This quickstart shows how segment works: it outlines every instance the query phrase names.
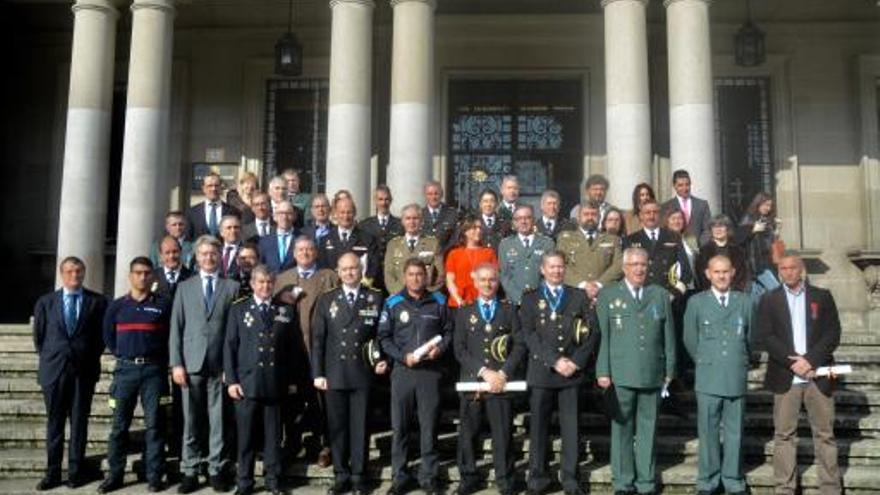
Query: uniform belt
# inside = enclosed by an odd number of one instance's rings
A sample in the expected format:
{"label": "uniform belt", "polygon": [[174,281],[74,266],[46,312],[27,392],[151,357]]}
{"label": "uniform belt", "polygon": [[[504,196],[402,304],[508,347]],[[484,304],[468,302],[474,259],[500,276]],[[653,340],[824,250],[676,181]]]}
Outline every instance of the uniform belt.
{"label": "uniform belt", "polygon": [[160,359],[154,357],[144,356],[138,356],[134,357],[118,357],[117,360],[126,363],[134,364],[139,365],[154,364],[158,364],[160,361]]}

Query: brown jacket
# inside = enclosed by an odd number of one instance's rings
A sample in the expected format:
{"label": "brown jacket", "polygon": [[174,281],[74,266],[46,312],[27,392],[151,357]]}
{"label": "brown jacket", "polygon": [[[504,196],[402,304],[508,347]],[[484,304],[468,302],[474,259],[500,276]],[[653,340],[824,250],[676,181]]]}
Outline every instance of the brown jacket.
{"label": "brown jacket", "polygon": [[282,272],[277,276],[274,294],[276,298],[282,291],[292,291],[294,287],[300,287],[302,291],[297,298],[296,306],[303,338],[307,351],[311,354],[311,322],[317,298],[322,294],[331,290],[339,285],[339,281],[335,271],[328,269],[319,269],[307,279],[300,278],[299,270],[295,267]]}

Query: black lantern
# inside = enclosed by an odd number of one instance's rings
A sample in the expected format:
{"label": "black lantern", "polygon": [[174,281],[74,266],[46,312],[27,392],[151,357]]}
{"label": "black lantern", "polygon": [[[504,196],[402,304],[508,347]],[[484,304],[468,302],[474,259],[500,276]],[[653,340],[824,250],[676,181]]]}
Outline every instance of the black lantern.
{"label": "black lantern", "polygon": [[275,73],[280,75],[289,76],[298,76],[302,74],[302,46],[296,36],[292,31],[293,4],[293,0],[289,0],[288,25],[287,33],[275,44]]}
{"label": "black lantern", "polygon": [[737,65],[745,67],[753,67],[761,64],[766,60],[765,43],[765,34],[752,22],[750,6],[750,2],[747,0],[747,19],[745,23],[738,31],[735,36],[735,61]]}

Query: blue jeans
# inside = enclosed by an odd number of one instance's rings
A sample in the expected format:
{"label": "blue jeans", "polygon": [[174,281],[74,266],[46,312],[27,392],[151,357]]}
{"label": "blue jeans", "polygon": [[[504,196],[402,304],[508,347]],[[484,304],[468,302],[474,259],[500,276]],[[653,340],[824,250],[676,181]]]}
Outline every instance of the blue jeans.
{"label": "blue jeans", "polygon": [[119,359],[116,364],[113,381],[110,391],[111,406],[113,410],[113,423],[108,448],[109,478],[123,480],[125,469],[130,426],[139,395],[144,412],[145,428],[145,451],[144,456],[147,482],[161,482],[164,470],[164,453],[165,443],[163,431],[163,406],[171,403],[168,387],[167,366],[163,363],[136,364],[132,361]]}

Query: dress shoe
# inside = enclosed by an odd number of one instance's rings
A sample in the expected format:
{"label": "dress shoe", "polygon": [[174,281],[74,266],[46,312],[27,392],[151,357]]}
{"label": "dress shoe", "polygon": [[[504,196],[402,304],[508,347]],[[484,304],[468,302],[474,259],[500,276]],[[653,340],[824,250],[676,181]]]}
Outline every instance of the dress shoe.
{"label": "dress shoe", "polygon": [[281,489],[277,487],[273,488],[267,488],[267,491],[273,495],[286,495],[287,493],[286,491]]}
{"label": "dress shoe", "polygon": [[455,495],[470,495],[480,490],[479,482],[475,481],[464,481],[459,484],[456,490]]}
{"label": "dress shoe", "polygon": [[579,487],[573,487],[575,488],[565,489],[563,494],[568,495],[586,495],[585,491]]}
{"label": "dress shoe", "polygon": [[76,489],[85,485],[86,481],[79,475],[69,475],[67,480],[65,484],[68,488],[72,489]]}
{"label": "dress shoe", "polygon": [[329,467],[332,463],[331,453],[330,449],[325,447],[318,454],[316,463],[319,467],[324,468]]}
{"label": "dress shoe", "polygon": [[165,483],[161,479],[154,481],[148,483],[148,491],[152,493],[156,493],[164,491],[167,487]]}
{"label": "dress shoe", "polygon": [[343,484],[335,484],[328,488],[325,495],[343,495],[351,491],[350,486]]}
{"label": "dress shoe", "polygon": [[252,495],[254,491],[255,490],[251,487],[237,487],[234,493],[234,495]]}
{"label": "dress shoe", "polygon": [[219,493],[228,492],[231,488],[230,484],[226,476],[222,474],[217,474],[219,475],[210,476],[209,481],[211,486],[214,491]]}
{"label": "dress shoe", "polygon": [[351,495],[367,495],[371,492],[368,489],[364,488],[355,488],[351,493]]}
{"label": "dress shoe", "polygon": [[438,484],[430,484],[422,488],[426,495],[445,495],[446,492],[445,489]]}
{"label": "dress shoe", "polygon": [[394,484],[387,490],[386,495],[405,495],[408,491],[404,486],[400,485],[394,485]]}
{"label": "dress shoe", "polygon": [[57,487],[61,486],[62,482],[59,476],[46,475],[45,477],[41,479],[35,487],[37,491],[45,491],[53,489]]}
{"label": "dress shoe", "polygon": [[199,489],[199,485],[198,476],[184,476],[178,488],[178,493],[183,494],[188,494],[193,492]]}
{"label": "dress shoe", "polygon": [[102,494],[109,493],[117,490],[123,488],[123,480],[116,478],[107,478],[98,486],[97,491]]}

